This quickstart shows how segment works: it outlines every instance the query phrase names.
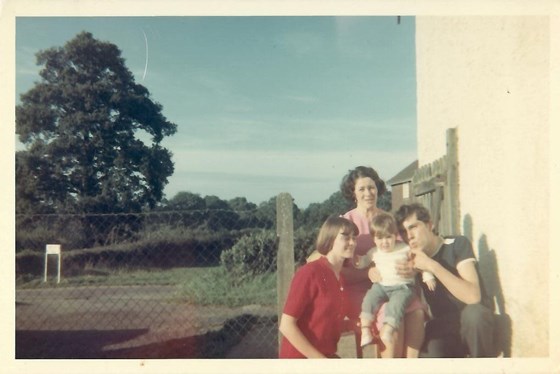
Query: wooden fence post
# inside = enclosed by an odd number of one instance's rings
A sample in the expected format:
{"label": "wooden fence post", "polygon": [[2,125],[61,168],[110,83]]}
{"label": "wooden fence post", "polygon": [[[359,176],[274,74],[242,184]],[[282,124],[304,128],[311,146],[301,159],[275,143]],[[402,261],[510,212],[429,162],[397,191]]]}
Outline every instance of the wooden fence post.
{"label": "wooden fence post", "polygon": [[457,128],[449,128],[446,133],[447,143],[447,179],[446,183],[447,191],[447,196],[445,197],[450,234],[453,235],[460,235],[460,216],[459,193],[459,182],[458,159],[458,143]]}
{"label": "wooden fence post", "polygon": [[[291,195],[287,193],[282,193],[277,196],[276,203],[276,220],[278,244],[277,263],[277,295],[278,323],[280,323],[282,312],[289,288],[294,272],[294,246],[293,223],[293,201]],[[278,345],[280,348],[281,335],[278,331]]]}

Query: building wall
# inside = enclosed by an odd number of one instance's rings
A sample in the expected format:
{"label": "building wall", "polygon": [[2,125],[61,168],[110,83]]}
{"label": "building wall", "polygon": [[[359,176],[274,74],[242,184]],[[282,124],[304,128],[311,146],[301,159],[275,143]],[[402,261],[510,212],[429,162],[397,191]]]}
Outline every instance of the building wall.
{"label": "building wall", "polygon": [[[398,184],[391,186],[392,202],[392,212],[395,212],[401,205],[406,204],[412,203],[413,202],[412,198],[411,200],[412,192],[411,182],[406,182]],[[404,195],[408,195],[405,197]]]}
{"label": "building wall", "polygon": [[511,318],[511,357],[544,357],[549,355],[549,185],[549,138],[550,88],[551,18],[544,16],[487,16],[433,17],[416,17],[418,141],[419,167],[446,154],[445,131],[452,126],[458,128],[460,213],[462,232],[471,239],[486,286],[494,297],[497,310]]}

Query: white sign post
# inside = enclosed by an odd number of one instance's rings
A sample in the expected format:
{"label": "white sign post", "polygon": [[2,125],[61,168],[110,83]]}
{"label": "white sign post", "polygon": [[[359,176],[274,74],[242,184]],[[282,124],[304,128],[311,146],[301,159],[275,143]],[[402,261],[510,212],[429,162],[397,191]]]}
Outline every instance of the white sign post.
{"label": "white sign post", "polygon": [[57,275],[57,283],[60,283],[61,267],[61,245],[59,244],[47,244],[46,247],[45,255],[44,276],[44,282],[48,281],[47,280],[48,258],[49,255],[57,255],[58,265],[57,270],[58,268]]}

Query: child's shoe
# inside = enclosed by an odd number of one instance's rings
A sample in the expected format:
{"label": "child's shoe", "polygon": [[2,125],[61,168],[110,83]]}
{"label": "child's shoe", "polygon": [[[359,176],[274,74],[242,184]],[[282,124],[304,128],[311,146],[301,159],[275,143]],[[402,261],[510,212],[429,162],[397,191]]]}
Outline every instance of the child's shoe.
{"label": "child's shoe", "polygon": [[364,347],[372,343],[373,341],[373,336],[369,327],[362,327],[361,332],[361,344],[360,342],[361,347]]}

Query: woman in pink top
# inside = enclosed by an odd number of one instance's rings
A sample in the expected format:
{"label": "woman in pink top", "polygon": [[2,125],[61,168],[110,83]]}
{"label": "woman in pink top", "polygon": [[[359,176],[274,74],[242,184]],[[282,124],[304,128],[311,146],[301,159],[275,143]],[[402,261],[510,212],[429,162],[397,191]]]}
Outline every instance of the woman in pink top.
{"label": "woman in pink top", "polygon": [[[364,264],[364,257],[368,250],[375,246],[370,231],[370,223],[373,217],[382,210],[377,207],[377,201],[379,196],[386,192],[386,185],[374,169],[370,167],[359,166],[347,173],[343,179],[341,185],[341,191],[344,197],[356,204],[356,208],[343,215],[358,226],[359,231],[353,262],[347,261],[341,272],[346,280],[347,301],[346,310],[347,316],[352,319],[357,319],[361,310],[361,305],[364,295],[371,286],[372,282],[380,281],[379,271],[368,264]],[[393,337],[394,346],[387,345],[385,350],[381,352],[381,357],[417,357],[424,338],[425,309],[418,295],[413,298],[408,308],[400,328]],[[378,321],[383,320],[379,315],[383,314],[383,307],[378,316]],[[403,266],[403,272],[407,267]]]}

